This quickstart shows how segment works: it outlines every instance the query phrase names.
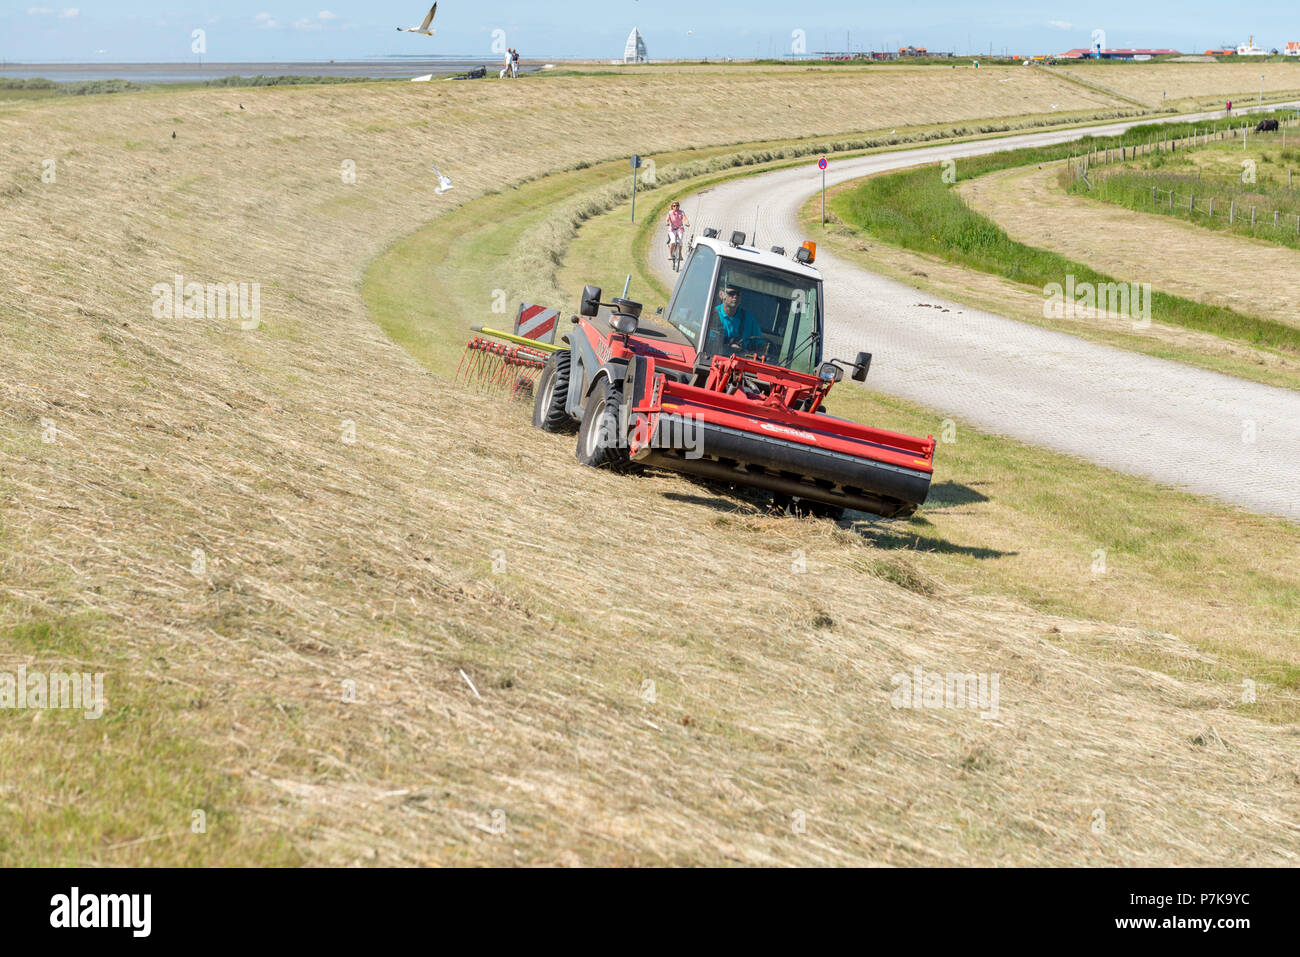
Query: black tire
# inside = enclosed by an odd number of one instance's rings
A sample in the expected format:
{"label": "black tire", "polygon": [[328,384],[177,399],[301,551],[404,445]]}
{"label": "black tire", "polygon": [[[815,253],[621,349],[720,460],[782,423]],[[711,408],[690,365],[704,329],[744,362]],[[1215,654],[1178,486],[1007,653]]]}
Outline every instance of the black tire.
{"label": "black tire", "polygon": [[579,430],[575,454],[579,464],[596,468],[607,467],[620,472],[631,472],[638,466],[629,459],[626,438],[622,435],[620,424],[621,389],[613,384],[608,377],[602,377],[587,400]]}
{"label": "black tire", "polygon": [[560,350],[546,360],[534,395],[533,426],[547,432],[572,434],[577,426],[565,409],[569,385],[571,356],[569,350]]}

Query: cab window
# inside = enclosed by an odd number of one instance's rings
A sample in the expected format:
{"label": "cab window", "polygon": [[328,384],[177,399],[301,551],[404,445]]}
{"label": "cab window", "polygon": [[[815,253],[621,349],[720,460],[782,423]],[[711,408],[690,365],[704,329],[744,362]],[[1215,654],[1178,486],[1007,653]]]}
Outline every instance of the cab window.
{"label": "cab window", "polygon": [[686,336],[693,346],[697,344],[705,310],[709,305],[712,278],[717,255],[708,245],[698,245],[693,252],[667,317],[667,323]]}

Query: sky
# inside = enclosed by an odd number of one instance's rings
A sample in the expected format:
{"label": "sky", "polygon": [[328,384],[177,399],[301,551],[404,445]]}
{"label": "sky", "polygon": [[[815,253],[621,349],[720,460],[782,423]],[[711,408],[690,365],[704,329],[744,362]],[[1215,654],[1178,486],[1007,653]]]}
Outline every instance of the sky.
{"label": "sky", "polygon": [[1244,42],[1252,32],[1258,45],[1270,49],[1300,38],[1300,4],[1271,1],[1247,8],[1205,0],[1066,3],[1001,0],[866,5],[852,0],[716,0],[711,4],[683,0],[440,0],[433,38],[396,31],[422,21],[428,0],[124,0],[0,0],[0,59],[25,62],[171,62],[224,61],[361,59],[399,55],[441,55],[496,59],[499,47],[514,46],[526,57],[620,57],[630,28],[640,27],[651,57],[785,56],[798,51],[800,41],[807,52],[897,48],[906,44],[953,52],[1055,53],[1090,45],[1092,31],[1102,29],[1109,47],[1172,47],[1187,53]]}

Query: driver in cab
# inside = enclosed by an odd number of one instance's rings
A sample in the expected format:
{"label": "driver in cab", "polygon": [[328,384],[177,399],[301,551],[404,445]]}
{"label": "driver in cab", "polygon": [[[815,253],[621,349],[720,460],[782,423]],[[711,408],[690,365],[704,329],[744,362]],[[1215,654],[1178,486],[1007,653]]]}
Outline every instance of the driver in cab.
{"label": "driver in cab", "polygon": [[734,284],[729,282],[723,285],[721,302],[716,307],[713,327],[722,338],[725,350],[734,352],[763,351],[765,341],[757,321],[744,310],[741,304],[741,289]]}

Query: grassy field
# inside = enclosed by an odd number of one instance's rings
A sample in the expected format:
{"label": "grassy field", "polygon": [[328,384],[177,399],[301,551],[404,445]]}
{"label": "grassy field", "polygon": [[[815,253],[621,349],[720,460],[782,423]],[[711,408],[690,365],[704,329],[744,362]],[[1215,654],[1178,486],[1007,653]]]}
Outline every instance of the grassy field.
{"label": "grassy field", "polygon": [[[1222,578],[1270,540],[1281,544],[1276,571],[1260,593],[1244,580],[1236,583],[1247,589],[1223,604],[1237,614],[1247,605],[1262,613],[1247,629],[1254,637],[1235,647],[1254,649],[1235,665],[1269,670],[1288,685],[1293,679],[1296,633],[1288,624],[1300,594],[1281,557],[1300,543],[1300,533],[1285,521],[1263,520],[1263,538],[1250,534],[1241,551],[1223,552],[1242,516],[1235,508],[1198,503],[1199,525],[1209,521],[1216,530],[1195,546],[1182,517],[1171,522],[1170,497],[1181,500],[1173,514],[1182,515],[1192,497],[1172,495],[1149,484],[992,436],[980,435],[972,449],[942,448],[957,505],[971,488],[980,490],[974,502],[992,498],[1009,511],[997,518],[998,546],[983,544],[991,525],[986,514],[977,519],[978,532],[941,508],[930,511],[905,534],[913,539],[907,550],[926,556],[928,573],[989,594],[1008,595],[1049,612],[1119,621],[1150,604],[1154,581],[1169,598],[1149,626],[1176,633],[1217,654],[1234,654],[1217,638],[1229,624],[1204,600],[1202,572],[1219,561]],[[381,322],[394,323],[393,334],[430,367],[449,374],[459,356],[458,315],[472,308],[487,278],[474,265],[511,257],[518,276],[528,277],[530,234],[537,211],[554,205],[563,176],[531,184],[513,216],[497,205],[462,211],[450,224],[461,240],[451,252],[440,242],[441,222],[411,236],[378,260],[367,277],[368,302]],[[656,203],[641,200],[635,224],[625,202],[584,222],[555,273],[548,264],[535,286],[556,285],[553,302],[572,308],[585,282],[620,289],[627,272],[633,273],[632,293],[645,301],[647,313],[666,301],[667,290],[646,269],[646,256],[661,253],[646,242],[669,196]],[[942,423],[931,412],[858,390],[845,389],[835,395],[834,410],[913,434],[940,433]],[[1104,549],[1124,551],[1144,571],[1123,586],[1100,589],[1067,587],[1088,539],[1105,539]],[[413,264],[435,256],[450,283],[397,285]],[[1096,508],[1095,521],[1080,528],[1080,497],[1095,502],[1122,502],[1127,521],[1117,524],[1106,507]],[[1044,500],[1044,475],[1068,470],[1076,478],[1059,498]],[[1170,576],[1170,543],[1192,555],[1185,579]],[[897,528],[886,522],[865,532],[893,547],[903,544]],[[705,175],[682,185],[691,192],[735,173]],[[1060,528],[1076,529],[1082,537],[1060,537]],[[975,534],[981,544],[971,548],[958,545]],[[1144,529],[1134,540],[1133,527]]]}
{"label": "grassy field", "polygon": [[[22,666],[104,672],[108,706],[98,722],[55,711],[0,712],[0,851],[6,864],[511,863],[1294,863],[1294,754],[1284,722],[1294,702],[1287,527],[1133,484],[1123,495],[1157,499],[1195,535],[1223,537],[1211,573],[1226,572],[1216,640],[1158,631],[1172,597],[1092,621],[1047,610],[1055,594],[1130,590],[1128,576],[1164,577],[1134,526],[1079,505],[1078,561],[1045,578],[1038,608],[994,587],[993,566],[1011,554],[986,477],[945,476],[929,515],[966,513],[963,537],[918,524],[841,526],[782,518],[667,475],[632,480],[580,469],[566,442],[528,429],[525,410],[456,386],[447,373],[470,323],[498,317],[492,306],[566,287],[589,227],[613,231],[628,152],[733,169],[728,144],[867,139],[912,122],[973,126],[1040,122],[1066,94],[1043,78],[944,91],[942,80],[885,73],[817,86],[819,109],[792,111],[810,78],[741,71],[698,83],[662,75],[558,78],[515,84],[382,85],[72,96],[0,107],[0,277],[9,293],[0,303],[0,673]],[[891,677],[914,668],[1001,675],[1001,716],[891,708]],[[184,280],[260,283],[262,315],[254,330],[214,315],[157,315],[153,286]],[[1048,501],[1069,498],[1043,456],[1037,478],[1009,459],[1005,479]],[[920,542],[992,576],[980,589],[946,578]],[[880,424],[921,425],[925,412],[869,400]],[[615,119],[620,135],[575,149],[573,134]],[[1082,92],[1068,103],[1076,117],[1125,107]],[[454,178],[452,193],[432,194],[431,162]],[[625,256],[597,245],[594,266],[621,269]],[[1091,573],[1095,548],[1113,548],[1106,576]],[[1200,546],[1167,565],[1190,577]],[[1258,679],[1258,702],[1241,701],[1244,677]],[[1089,827],[1099,807],[1110,822],[1103,837]],[[1176,543],[1180,525],[1151,530]]]}
{"label": "grassy field", "polygon": [[[1194,150],[1145,156],[1112,169],[1101,170],[1087,182],[1081,180],[1070,185],[1069,192],[1137,211],[1181,219],[1197,226],[1300,249],[1300,185],[1295,174],[1300,173],[1300,130],[1292,128],[1284,132],[1256,134],[1237,141],[1217,142]],[[1293,145],[1285,146],[1284,134]]]}
{"label": "grassy field", "polygon": [[[838,191],[829,206],[837,219],[864,234],[896,246],[1041,289],[1048,283],[1061,281],[1070,273],[1080,282],[1106,283],[1120,281],[1088,263],[1012,239],[998,223],[971,208],[951,182],[945,182],[939,166],[912,169],[868,178],[851,188]],[[1300,329],[1286,323],[1179,296],[1158,289],[1153,292],[1151,310],[1154,322],[1212,334],[1253,346],[1300,354]],[[1068,157],[1076,147],[1069,145],[970,158],[962,163],[958,174],[964,182],[1008,168],[1043,165]],[[1141,127],[1129,131],[1112,145],[1144,143],[1151,132]]]}
{"label": "grassy field", "polygon": [[[1151,283],[1154,287],[1181,297],[1294,326],[1300,324],[1295,311],[1296,296],[1300,296],[1300,251],[1259,239],[1203,229],[1200,224],[1152,213],[1148,188],[1146,209],[1138,210],[1099,201],[1096,193],[1074,193],[1061,187],[1061,170],[1029,168],[968,181],[961,186],[962,196],[973,209],[997,223],[1014,241],[1053,252],[1073,261],[1082,261],[1102,272]],[[1098,171],[1089,177],[1097,184],[1102,174]],[[1261,276],[1269,277],[1265,283],[1252,280]]]}
{"label": "grassy field", "polygon": [[1050,68],[1064,75],[1092,85],[1099,92],[1109,92],[1152,107],[1163,105],[1192,113],[1198,109],[1220,109],[1230,99],[1238,108],[1256,105],[1260,93],[1262,73],[1264,101],[1292,98],[1300,89],[1300,63],[1274,60],[1262,63],[1237,60],[1207,64],[1164,63],[1153,68],[1135,63],[1118,63],[1098,69],[1099,64],[1083,64]]}

